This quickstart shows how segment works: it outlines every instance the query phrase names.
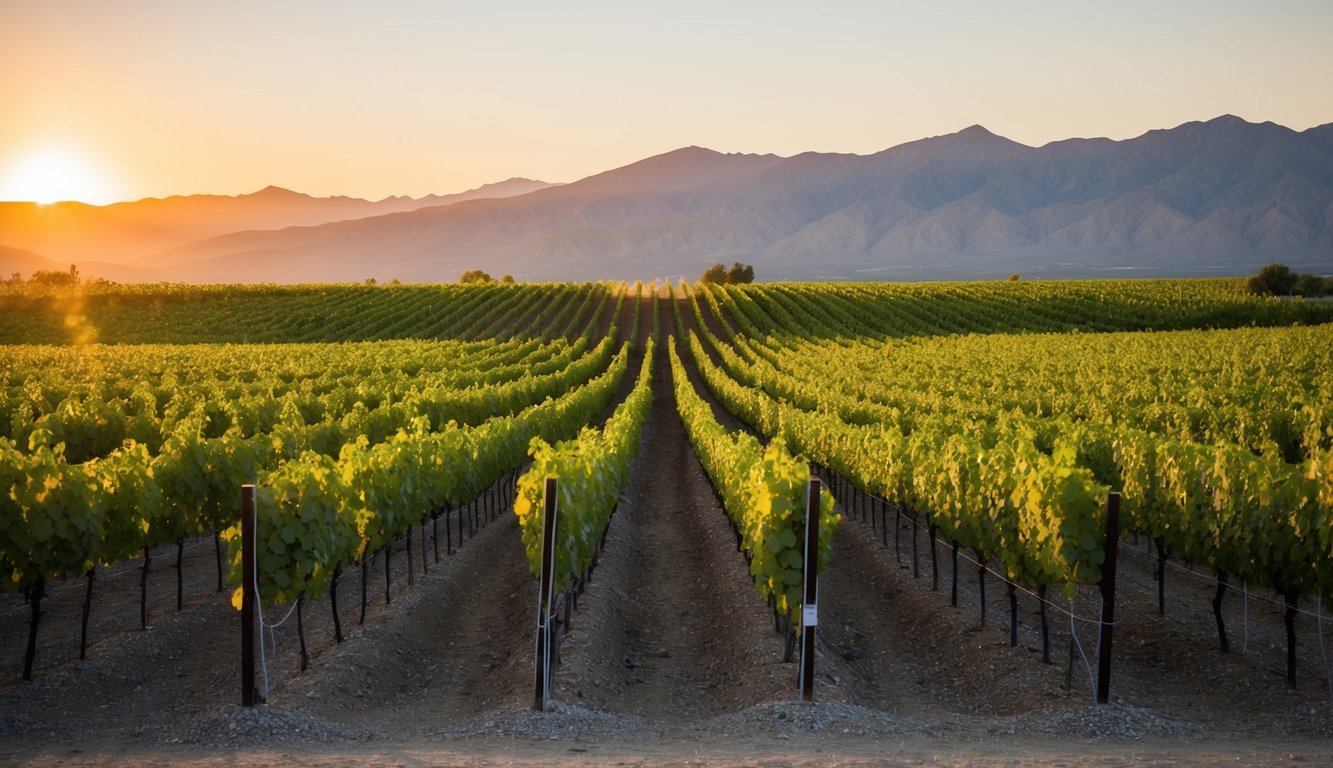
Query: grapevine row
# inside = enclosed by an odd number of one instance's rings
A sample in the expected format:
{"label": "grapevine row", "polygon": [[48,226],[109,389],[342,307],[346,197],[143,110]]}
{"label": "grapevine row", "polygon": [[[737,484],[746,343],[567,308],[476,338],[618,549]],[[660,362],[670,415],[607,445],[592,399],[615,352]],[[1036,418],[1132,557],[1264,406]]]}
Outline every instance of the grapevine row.
{"label": "grapevine row", "polygon": [[[521,285],[306,285],[302,286],[242,285],[86,285],[45,289],[32,286],[0,286],[0,344],[177,343],[255,343],[477,338],[493,327],[506,338],[540,336],[547,309],[556,304],[569,305],[576,294],[608,292],[605,284],[525,284]],[[541,308],[528,326],[514,325],[515,307]]]}
{"label": "grapevine row", "polygon": [[[337,458],[310,452],[286,463],[260,481],[257,493],[258,589],[264,601],[281,602],[323,594],[335,570],[363,559],[446,505],[456,505],[474,497],[521,463],[533,438],[551,441],[568,437],[607,407],[629,365],[626,345],[606,371],[579,388],[514,415],[497,417],[474,427],[449,426],[434,433],[423,423],[414,431],[401,431],[384,443],[371,447],[363,440],[345,446]],[[230,542],[231,583],[239,583],[241,555],[238,524],[223,531],[222,538]]]}
{"label": "grapevine row", "polygon": [[1074,449],[1065,443],[1048,455],[1039,450],[1029,434],[1017,429],[978,429],[962,423],[941,422],[921,427],[906,436],[893,424],[859,425],[846,423],[833,414],[805,411],[737,382],[713,363],[696,336],[691,334],[689,346],[704,382],[726,409],[770,438],[782,439],[817,462],[853,480],[859,488],[931,513],[931,522],[945,536],[974,550],[981,561],[999,560],[1010,580],[1038,587],[1064,586],[1072,592],[1078,584],[1098,583],[1105,550],[1103,511],[1108,488],[1096,482],[1091,472],[1077,466]]}
{"label": "grapevine row", "polygon": [[[699,396],[688,378],[672,337],[668,343],[676,405],[692,446],[737,531],[739,547],[748,555],[750,572],[758,594],[793,625],[799,625],[804,560],[801,545],[805,522],[809,468],[807,463],[788,452],[784,438],[776,438],[766,447],[747,433],[729,431],[715,420],[710,405]],[[827,564],[833,536],[842,517],[836,513],[834,495],[825,492],[819,499],[819,570]]]}
{"label": "grapevine row", "polygon": [[532,463],[518,481],[514,510],[520,524],[525,549],[534,578],[541,571],[544,482],[549,476],[558,479],[559,522],[556,541],[555,590],[563,591],[591,567],[598,542],[602,538],[629,474],[631,463],[638,450],[643,426],[652,403],[652,368],[655,344],[649,339],[635,387],[600,430],[584,426],[576,438],[553,444],[536,436],[528,447]]}

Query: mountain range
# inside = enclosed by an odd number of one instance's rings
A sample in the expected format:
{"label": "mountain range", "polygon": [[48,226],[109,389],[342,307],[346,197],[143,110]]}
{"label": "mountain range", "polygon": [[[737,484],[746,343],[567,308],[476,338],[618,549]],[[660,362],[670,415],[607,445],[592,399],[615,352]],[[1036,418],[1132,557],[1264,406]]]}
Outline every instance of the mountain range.
{"label": "mountain range", "polygon": [[228,213],[227,198],[187,197],[76,209],[68,225],[33,227],[22,216],[41,217],[39,207],[16,214],[0,203],[0,265],[0,274],[18,260],[78,261],[82,273],[126,281],[269,282],[386,280],[451,281],[473,267],[526,280],[636,279],[657,276],[696,276],[711,262],[752,262],[760,279],[954,279],[1002,277],[1013,272],[1033,277],[1238,275],[1279,260],[1301,271],[1333,272],[1333,123],[1302,131],[1226,116],[1124,139],[1069,139],[1031,148],[976,126],[865,155],[806,153],[790,157],[721,153],[697,147],[683,148],[560,186],[515,180],[487,195],[378,201],[309,197],[273,188],[246,197],[246,213]]}

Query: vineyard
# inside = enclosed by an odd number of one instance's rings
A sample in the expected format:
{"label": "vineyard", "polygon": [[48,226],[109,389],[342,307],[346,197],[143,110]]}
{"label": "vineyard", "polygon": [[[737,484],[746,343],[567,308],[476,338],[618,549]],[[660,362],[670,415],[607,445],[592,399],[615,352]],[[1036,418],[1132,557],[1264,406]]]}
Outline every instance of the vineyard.
{"label": "vineyard", "polygon": [[[298,727],[330,743],[374,732],[417,735],[425,721],[455,724],[439,734],[544,733],[529,709],[547,477],[557,479],[552,621],[558,628],[551,720],[597,738],[664,738],[658,728],[810,719],[796,707],[796,641],[814,631],[817,701],[830,702],[809,728],[854,727],[872,735],[935,729],[964,715],[987,727],[1095,738],[1130,721],[1149,737],[1283,734],[1316,740],[1333,734],[1326,613],[1333,590],[1333,304],[1248,296],[1237,279],[903,284],[637,284],[0,287],[0,534],[0,653],[7,659],[0,732],[35,755],[74,738],[56,724],[73,709],[108,743],[246,745]],[[238,608],[252,598],[259,608],[259,697],[282,728],[240,714]],[[254,592],[245,593],[240,487],[254,485]],[[1089,710],[1105,650],[1114,706]],[[124,686],[150,692],[122,717]],[[819,620],[802,584],[819,573]],[[123,732],[136,717],[164,721],[129,738]],[[818,548],[802,550],[807,517],[818,526]],[[812,477],[822,486],[817,510],[806,503]],[[1246,691],[1249,708],[1230,703],[1228,690]]]}
{"label": "vineyard", "polygon": [[[1112,488],[1123,493],[1129,530],[1153,541],[1159,554],[1158,583],[1165,585],[1164,560],[1170,553],[1216,571],[1219,644],[1229,647],[1219,606],[1230,578],[1276,591],[1285,599],[1290,624],[1301,598],[1328,596],[1333,590],[1333,523],[1327,508],[1333,493],[1329,387],[1333,353],[1326,327],[1064,337],[964,337],[903,348],[860,343],[839,349],[835,365],[793,327],[781,329],[753,298],[720,290],[706,302],[721,320],[723,305],[752,333],[726,346],[705,330],[709,353],[693,335],[690,346],[710,388],[726,407],[766,435],[784,437],[801,451],[848,479],[858,490],[890,501],[927,521],[933,547],[936,535],[972,549],[981,564],[996,560],[1012,595],[1014,581],[1039,591],[1062,585],[1072,598],[1079,584],[1098,585],[1107,545],[1101,513]],[[902,372],[902,383],[880,384],[875,372]],[[1287,680],[1296,683],[1293,637]],[[738,309],[743,300],[755,307],[748,316]],[[781,334],[776,342],[759,324]],[[709,351],[722,360],[723,369],[715,367]]]}

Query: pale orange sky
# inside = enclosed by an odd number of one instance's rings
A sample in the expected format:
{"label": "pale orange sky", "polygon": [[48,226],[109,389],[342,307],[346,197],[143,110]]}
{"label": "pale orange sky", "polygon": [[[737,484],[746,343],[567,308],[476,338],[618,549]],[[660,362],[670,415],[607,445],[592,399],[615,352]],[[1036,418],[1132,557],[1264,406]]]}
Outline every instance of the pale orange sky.
{"label": "pale orange sky", "polygon": [[238,194],[275,184],[318,195],[345,194],[369,198],[454,192],[516,175],[565,182],[684,145],[787,155],[809,150],[865,153],[977,123],[1028,145],[1079,135],[1120,138],[1226,113],[1301,129],[1333,120],[1333,4],[1320,0],[1143,2],[734,3],[635,3],[289,2],[92,2],[5,0],[0,7],[0,194],[8,174],[40,152],[61,153],[91,179],[80,188],[102,187],[99,201],[200,192]]}

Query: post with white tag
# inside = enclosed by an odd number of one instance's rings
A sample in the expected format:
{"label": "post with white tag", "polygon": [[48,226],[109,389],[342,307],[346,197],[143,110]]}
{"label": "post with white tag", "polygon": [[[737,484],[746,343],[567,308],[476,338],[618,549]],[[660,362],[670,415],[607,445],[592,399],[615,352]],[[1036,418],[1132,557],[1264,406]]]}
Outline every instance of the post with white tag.
{"label": "post with white tag", "polygon": [[535,696],[534,709],[545,712],[549,708],[550,685],[553,672],[551,668],[553,639],[552,632],[555,572],[557,511],[557,479],[549,476],[545,481],[544,495],[542,555],[538,601],[536,659]]}
{"label": "post with white tag", "polygon": [[818,620],[817,602],[818,588],[819,521],[821,481],[812,476],[809,482],[803,555],[804,582],[802,600],[801,629],[801,651],[799,665],[798,686],[802,700],[814,702],[814,690],[815,633]]}

